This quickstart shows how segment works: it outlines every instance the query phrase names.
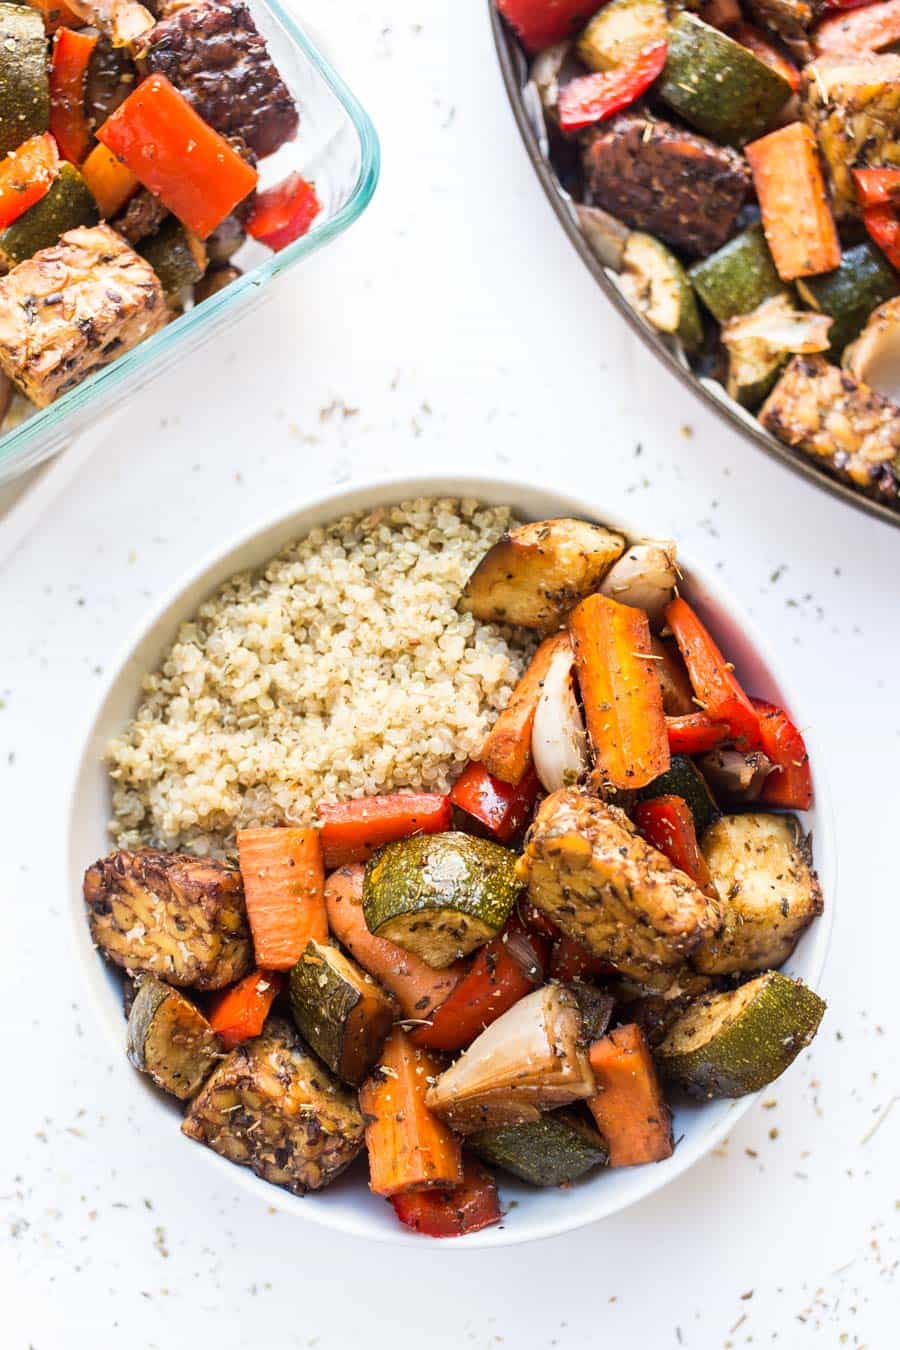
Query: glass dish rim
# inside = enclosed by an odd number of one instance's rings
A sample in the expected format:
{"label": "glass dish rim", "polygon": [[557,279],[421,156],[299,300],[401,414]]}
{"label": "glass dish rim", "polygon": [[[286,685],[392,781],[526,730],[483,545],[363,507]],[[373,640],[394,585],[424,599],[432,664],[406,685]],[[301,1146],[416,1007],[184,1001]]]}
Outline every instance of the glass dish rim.
{"label": "glass dish rim", "polygon": [[[271,12],[336,98],[355,129],[360,145],[360,165],[357,178],[344,204],[332,217],[313,227],[304,236],[263,261],[206,302],[184,314],[103,369],[96,372],[53,403],[38,411],[0,438],[0,474],[44,435],[52,432],[71,415],[83,410],[97,395],[116,389],[157,356],[163,356],[190,334],[215,325],[217,319],[251,291],[258,290],[291,265],[329,243],[359,218],[371,199],[379,178],[381,158],[378,136],[371,119],[350,88],[279,0],[255,0],[261,7]],[[72,429],[76,436],[86,427]],[[102,408],[98,414],[101,418],[107,410]]]}

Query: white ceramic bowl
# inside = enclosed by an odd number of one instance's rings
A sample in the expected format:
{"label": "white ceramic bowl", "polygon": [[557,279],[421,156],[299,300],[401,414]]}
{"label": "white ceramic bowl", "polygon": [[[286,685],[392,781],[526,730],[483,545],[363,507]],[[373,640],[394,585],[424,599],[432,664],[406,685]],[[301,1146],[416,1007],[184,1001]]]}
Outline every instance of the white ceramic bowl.
{"label": "white ceramic bowl", "polygon": [[[324,1193],[301,1200],[178,1135],[179,1109],[141,1074],[129,1068],[124,1053],[125,1033],[119,977],[108,969],[92,946],[80,893],[84,868],[110,849],[106,826],[111,814],[109,783],[103,764],[104,746],[132,715],[138,701],[142,676],[155,667],[181,622],[193,614],[202,600],[235,572],[264,563],[291,540],[342,515],[419,496],[468,496],[493,504],[510,504],[520,517],[580,516],[606,524],[633,538],[641,535],[641,522],[626,520],[608,509],[532,485],[494,479],[437,477],[371,482],[304,505],[239,538],[201,564],[155,608],[114,663],[86,735],[71,796],[69,857],[71,914],[75,948],[101,1020],[147,1114],[161,1134],[194,1151],[197,1167],[219,1168],[223,1182],[244,1185],[264,1203],[355,1236],[399,1244],[428,1242],[401,1227],[388,1204],[367,1191],[364,1163],[359,1163]],[[566,1190],[537,1190],[506,1180],[501,1184],[504,1201],[517,1200],[502,1225],[443,1245],[440,1250],[506,1246],[558,1234],[609,1216],[664,1186],[714,1147],[752,1104],[753,1097],[678,1107],[674,1134],[680,1141],[672,1158],[658,1165],[596,1173]],[[721,585],[684,557],[684,593],[696,604],[753,693],[785,705],[800,725],[807,726],[802,702],[787,686],[766,644]],[[820,990],[832,918],[835,872],[833,822],[815,738],[808,736],[815,787],[815,804],[805,823],[814,833],[815,857],[826,900],[826,912],[805,934],[786,969]]]}

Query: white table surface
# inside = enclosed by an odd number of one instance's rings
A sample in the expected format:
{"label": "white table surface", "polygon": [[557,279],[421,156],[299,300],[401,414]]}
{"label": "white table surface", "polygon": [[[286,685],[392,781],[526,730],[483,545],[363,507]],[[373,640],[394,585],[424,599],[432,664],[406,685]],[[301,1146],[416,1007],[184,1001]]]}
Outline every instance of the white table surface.
{"label": "white table surface", "polygon": [[[0,1143],[0,1341],[5,1350],[313,1348],[514,1348],[791,1346],[896,1346],[898,1165],[897,1032],[898,901],[894,847],[900,812],[897,676],[899,535],[809,488],[714,421],[645,352],[591,284],[553,219],[527,164],[500,86],[483,5],[309,0],[304,8],[376,120],[384,143],[384,177],[371,210],[346,238],[283,283],[267,308],[133,400],[129,425],[115,429],[5,565],[0,586],[0,766],[5,957],[0,984],[4,1061]],[[63,800],[81,725],[105,667],[156,595],[223,538],[321,490],[375,473],[452,469],[517,472],[610,503],[719,569],[778,646],[817,724],[835,797],[841,872],[840,907],[824,986],[830,1008],[819,1040],[736,1128],[727,1145],[657,1196],[599,1226],[528,1248],[462,1257],[444,1243],[404,1252],[373,1248],[283,1217],[201,1167],[176,1131],[148,1134],[125,1060],[108,1054],[67,946]]]}

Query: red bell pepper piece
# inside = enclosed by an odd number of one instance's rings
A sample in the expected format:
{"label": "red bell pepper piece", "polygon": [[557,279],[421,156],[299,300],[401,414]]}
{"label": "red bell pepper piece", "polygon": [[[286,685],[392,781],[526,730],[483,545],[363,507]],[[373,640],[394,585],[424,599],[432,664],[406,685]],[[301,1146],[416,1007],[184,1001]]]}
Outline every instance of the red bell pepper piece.
{"label": "red bell pepper piece", "polygon": [[49,79],[50,95],[50,130],[56,141],[62,156],[76,165],[80,164],[88,153],[92,138],[86,110],[86,87],[89,63],[98,41],[98,36],[91,36],[63,27],[56,33]]}
{"label": "red bell pepper piece", "polygon": [[596,957],[585,945],[570,937],[563,935],[554,944],[551,956],[550,971],[551,977],[566,982],[610,975],[615,973],[615,966],[602,958]]}
{"label": "red bell pepper piece", "polygon": [[558,119],[562,132],[575,132],[607,118],[632,104],[649,88],[662,72],[666,60],[667,43],[662,40],[646,46],[636,59],[628,65],[594,73],[572,80],[561,89],[558,101]]}
{"label": "red bell pepper piece", "polygon": [[699,712],[679,717],[667,717],[666,722],[670,753],[697,754],[711,750],[730,734],[728,726],[714,720],[705,713]]}
{"label": "red bell pepper piece", "polygon": [[491,776],[482,764],[472,761],[451,789],[450,798],[454,805],[481,823],[501,842],[508,842],[528,821],[540,790],[540,784],[533,770],[529,771],[518,785],[513,786]]}
{"label": "red bell pepper piece", "polygon": [[298,173],[293,173],[280,184],[259,194],[256,199],[247,226],[248,234],[277,252],[307,233],[321,208],[314,186]]}
{"label": "red bell pepper piece", "polygon": [[714,896],[709,870],[699,848],[692,814],[686,802],[680,797],[667,795],[639,802],[634,810],[634,821],[637,828],[648,842],[666,856],[673,865],[688,875],[700,889]]}
{"label": "red bell pepper piece", "polygon": [[319,805],[320,833],[325,865],[329,871],[350,863],[366,862],[382,845],[417,834],[442,832],[451,828],[452,810],[449,796],[426,793],[398,793],[355,799],[338,803]]}
{"label": "red bell pepper piece", "polygon": [[881,250],[890,263],[896,270],[900,271],[900,209],[889,206],[873,206],[863,210],[863,221],[868,232],[873,241]]}
{"label": "red bell pepper piece", "polygon": [[748,23],[742,21],[728,30],[728,35],[751,52],[761,61],[782,76],[789,84],[793,92],[797,92],[800,84],[800,73],[797,67],[785,57],[779,49],[769,41],[759,29]]}
{"label": "red bell pepper piece", "polygon": [[433,1188],[409,1192],[391,1197],[391,1202],[400,1221],[407,1226],[424,1235],[437,1238],[456,1237],[475,1232],[499,1222],[502,1217],[496,1183],[488,1171],[473,1159],[465,1158],[462,1184],[452,1188]]}
{"label": "red bell pepper piece", "polygon": [[694,610],[682,597],[677,597],[666,609],[665,616],[686,664],[695,695],[702,709],[712,720],[727,724],[733,736],[746,748],[760,748],[760,735],[757,715],[750,700],[735,677],[732,666],[727,662],[710,634]]}
{"label": "red bell pepper piece", "polygon": [[191,106],[164,76],[154,74],[142,82],[97,131],[98,139],[131,169],[140,182],[201,239],[205,239],[257,185],[258,174]]}
{"label": "red bell pepper piece", "polygon": [[793,809],[806,810],[812,805],[813,793],[809,756],[801,733],[784,710],[765,701],[754,699],[753,702],[759,716],[762,750],[775,767],[765,780],[760,799],[770,804]]}
{"label": "red bell pepper piece", "polygon": [[540,937],[544,937],[554,940],[561,936],[561,930],[553,921],[529,901],[520,901],[517,907],[517,912],[528,930]]}
{"label": "red bell pepper piece", "polygon": [[464,1049],[487,1027],[542,981],[548,946],[547,940],[530,935],[520,921],[513,916],[504,933],[480,948],[469,970],[431,1017],[430,1025],[421,1026],[410,1032],[410,1040],[417,1046],[448,1052]]}
{"label": "red bell pepper piece", "polygon": [[531,52],[535,52],[574,35],[597,11],[606,0],[496,0],[498,10],[517,33],[524,46]]}
{"label": "red bell pepper piece", "polygon": [[282,985],[282,978],[279,973],[257,969],[217,997],[210,1010],[208,1017],[210,1024],[219,1035],[227,1051],[261,1033],[272,1004]]}
{"label": "red bell pepper piece", "polygon": [[55,140],[50,134],[44,133],[27,140],[0,162],[0,230],[5,228],[46,195],[58,175],[59,159]]}
{"label": "red bell pepper piece", "polygon": [[882,206],[900,203],[900,169],[896,168],[877,167],[875,168],[855,168],[851,170],[860,204],[864,207]]}

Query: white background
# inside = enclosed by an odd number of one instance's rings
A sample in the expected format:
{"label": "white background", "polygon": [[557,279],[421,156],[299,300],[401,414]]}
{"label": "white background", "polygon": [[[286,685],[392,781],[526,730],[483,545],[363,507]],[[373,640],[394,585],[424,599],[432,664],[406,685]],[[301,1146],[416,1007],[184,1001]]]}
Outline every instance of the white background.
{"label": "white background", "polygon": [[[898,1088],[896,1037],[900,796],[897,683],[899,535],[790,476],[705,413],[627,333],[562,237],[528,167],[500,86],[483,4],[307,0],[305,11],[381,129],[384,178],[370,211],[348,236],[283,282],[267,308],[132,401],[130,413],[7,564],[0,585],[0,890],[4,905],[0,1022],[4,1040],[0,1119],[0,1340],[5,1350],[306,1347],[509,1348],[799,1346],[896,1346],[899,1110],[883,1115]],[[223,539],[314,493],[375,473],[454,469],[516,473],[589,497],[667,534],[721,573],[774,641],[818,729],[835,798],[841,874],[838,917],[824,986],[830,1009],[816,1045],[747,1116],[724,1147],[656,1197],[601,1225],[532,1247],[459,1256],[444,1243],[409,1251],[373,1248],[280,1216],[197,1163],[178,1133],[148,1134],[130,1072],[102,1041],[67,946],[63,799],[78,736],[104,668],[156,595]]]}

